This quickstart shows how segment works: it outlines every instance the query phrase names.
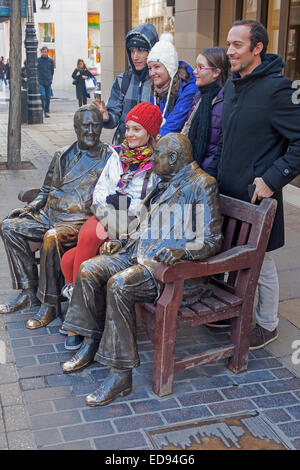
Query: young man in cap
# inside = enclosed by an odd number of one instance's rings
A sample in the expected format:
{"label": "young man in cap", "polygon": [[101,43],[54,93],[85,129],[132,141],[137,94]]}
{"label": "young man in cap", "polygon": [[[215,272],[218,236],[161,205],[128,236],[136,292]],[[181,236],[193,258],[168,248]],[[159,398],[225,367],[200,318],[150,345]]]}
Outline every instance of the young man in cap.
{"label": "young man in cap", "polygon": [[147,58],[150,50],[158,40],[157,32],[154,26],[149,23],[144,23],[137,26],[126,35],[126,49],[130,65],[130,70],[118,75],[113,84],[110,96],[106,106],[103,100],[101,106],[101,110],[104,124],[104,128],[112,129],[117,127],[114,138],[114,143],[119,144],[124,140],[125,132],[125,119],[128,113],[133,107],[142,102],[149,102],[151,95],[151,80],[148,73]]}

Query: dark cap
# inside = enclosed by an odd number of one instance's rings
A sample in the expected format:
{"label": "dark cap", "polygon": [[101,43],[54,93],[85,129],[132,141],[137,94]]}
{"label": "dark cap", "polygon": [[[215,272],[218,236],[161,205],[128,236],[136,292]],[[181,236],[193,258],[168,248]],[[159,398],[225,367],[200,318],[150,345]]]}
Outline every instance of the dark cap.
{"label": "dark cap", "polygon": [[150,46],[146,39],[145,39],[141,36],[135,35],[128,40],[127,44],[127,48],[130,49],[135,48],[137,49],[149,51],[150,50]]}

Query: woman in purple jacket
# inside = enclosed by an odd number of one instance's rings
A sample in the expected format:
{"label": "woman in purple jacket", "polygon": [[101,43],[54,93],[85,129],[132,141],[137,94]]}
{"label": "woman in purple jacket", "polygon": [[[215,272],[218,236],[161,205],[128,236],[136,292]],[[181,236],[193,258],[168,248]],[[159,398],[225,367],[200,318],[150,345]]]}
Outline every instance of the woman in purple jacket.
{"label": "woman in purple jacket", "polygon": [[196,79],[196,84],[199,90],[195,96],[189,114],[188,119],[182,131],[191,141],[193,148],[193,156],[201,168],[205,170],[215,155],[217,148],[222,136],[222,109],[224,97],[224,85],[229,76],[230,70],[230,64],[226,52],[223,48],[216,47],[204,49],[198,55],[194,72]]}

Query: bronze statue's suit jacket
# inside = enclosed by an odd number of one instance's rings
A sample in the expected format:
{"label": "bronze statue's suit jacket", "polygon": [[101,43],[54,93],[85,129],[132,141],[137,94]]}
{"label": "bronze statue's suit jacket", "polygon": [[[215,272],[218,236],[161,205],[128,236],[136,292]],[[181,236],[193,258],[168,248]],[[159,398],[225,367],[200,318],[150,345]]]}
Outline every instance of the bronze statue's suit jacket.
{"label": "bronze statue's suit jacket", "polygon": [[50,227],[63,223],[83,223],[91,214],[90,207],[92,203],[93,191],[100,175],[108,159],[113,152],[107,144],[101,144],[98,151],[92,155],[88,152],[84,151],[75,165],[70,164],[70,169],[66,168],[66,160],[65,155],[78,143],[74,143],[71,147],[60,149],[56,152],[53,159],[50,164],[41,190],[37,197],[32,203],[38,204],[39,212],[34,214],[33,217],[44,222],[48,219]]}
{"label": "bronze statue's suit jacket", "polygon": [[[152,258],[164,247],[176,249],[180,248],[185,249],[186,253],[185,259],[192,260],[202,260],[214,255],[220,250],[222,242],[222,223],[218,188],[216,180],[201,169],[195,161],[184,167],[172,180],[163,193],[156,198],[157,188],[148,195],[144,202],[144,206],[151,209],[150,220],[141,227],[139,239],[129,241],[120,252],[132,251],[133,256],[137,256],[137,262],[146,266],[153,275],[158,263]],[[186,220],[184,216],[180,218],[176,217],[176,221],[168,216],[173,209],[177,209],[203,205],[203,230],[196,234],[194,239],[190,237],[191,232],[187,231],[185,226]],[[185,282],[184,297],[184,303],[187,305],[195,302],[202,296],[209,295],[209,291],[205,287],[205,283],[200,280],[191,280]],[[159,217],[167,211],[167,218],[163,223],[159,223]],[[182,235],[176,239],[176,230]],[[153,237],[153,230],[157,232],[155,237]],[[183,209],[180,214],[185,214]]]}
{"label": "bronze statue's suit jacket", "polygon": [[[52,305],[56,303],[60,292],[59,284],[63,281],[60,270],[61,256],[65,250],[73,247],[76,243],[80,227],[91,215],[90,207],[92,203],[93,190],[101,173],[113,150],[106,144],[101,144],[91,152],[78,150],[77,142],[70,147],[61,149],[56,152],[50,164],[42,187],[37,197],[28,205],[33,208],[26,216],[5,219],[0,226],[1,235],[3,239],[8,257],[14,288],[19,289],[38,286],[37,295],[41,301]],[[40,255],[40,265],[39,276],[35,260],[29,247],[28,240],[39,241],[43,243]]]}

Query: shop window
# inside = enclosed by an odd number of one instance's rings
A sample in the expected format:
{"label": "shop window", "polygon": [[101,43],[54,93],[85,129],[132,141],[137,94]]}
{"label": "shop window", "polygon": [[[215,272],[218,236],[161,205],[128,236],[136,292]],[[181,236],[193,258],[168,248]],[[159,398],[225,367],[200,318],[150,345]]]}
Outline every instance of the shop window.
{"label": "shop window", "polygon": [[246,20],[256,20],[257,18],[257,0],[244,0],[243,5],[243,19]]}
{"label": "shop window", "polygon": [[279,38],[280,20],[280,16],[281,0],[269,0],[268,15],[268,21],[267,26],[269,38],[270,42],[269,41],[268,52],[271,53],[278,53]]}
{"label": "shop window", "polygon": [[291,2],[290,19],[288,41],[287,54],[285,74],[293,80],[300,80],[300,0],[292,0]]}
{"label": "shop window", "polygon": [[56,68],[56,53],[55,49],[48,49],[48,53],[49,57],[51,57],[53,59],[54,63],[54,67]]}
{"label": "shop window", "polygon": [[219,45],[222,47],[226,47],[228,33],[233,23],[234,7],[233,1],[225,0],[220,0],[220,17],[219,40]]}
{"label": "shop window", "polygon": [[40,43],[55,43],[55,28],[54,23],[39,23],[39,33]]}
{"label": "shop window", "polygon": [[96,76],[101,73],[100,62],[100,14],[96,12],[97,13],[88,13],[88,58],[86,64],[91,73]]}
{"label": "shop window", "polygon": [[132,0],[131,17],[131,24],[132,28],[141,23],[146,22],[152,23],[156,28],[159,36],[164,32],[169,32],[174,33],[175,29],[174,28],[175,23],[173,3],[167,0]]}

